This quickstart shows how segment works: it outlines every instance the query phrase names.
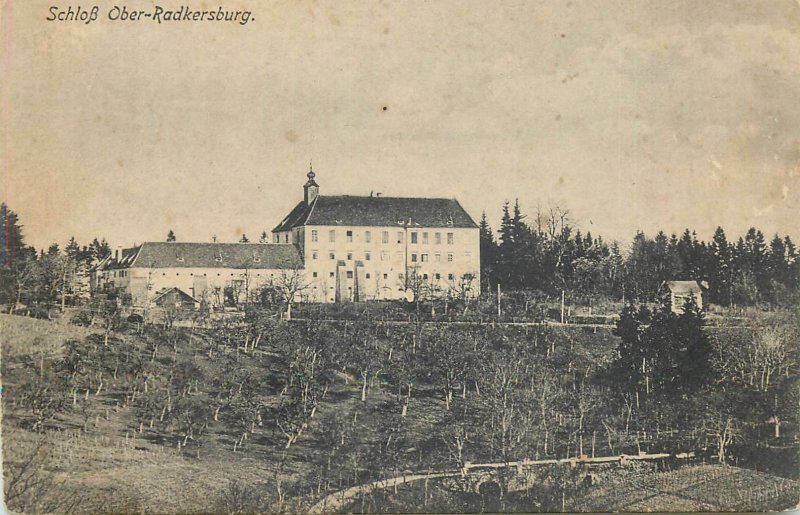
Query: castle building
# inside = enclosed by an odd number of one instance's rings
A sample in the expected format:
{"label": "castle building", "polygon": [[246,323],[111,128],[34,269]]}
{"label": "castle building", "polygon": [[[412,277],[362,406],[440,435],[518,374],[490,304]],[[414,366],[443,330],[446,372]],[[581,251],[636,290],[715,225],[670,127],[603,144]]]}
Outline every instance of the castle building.
{"label": "castle building", "polygon": [[128,249],[120,249],[100,262],[90,273],[92,292],[114,291],[123,295],[125,302],[138,308],[165,302],[184,305],[205,303],[212,307],[241,304],[266,287],[291,290],[297,302],[341,302],[397,299],[470,298],[480,294],[480,251],[478,226],[456,199],[341,195],[335,196],[320,195],[313,170],[308,173],[302,201],[272,230],[274,243],[265,244],[174,242],[146,242]]}
{"label": "castle building", "polygon": [[308,173],[303,198],[272,231],[274,244],[294,244],[300,250],[305,270],[304,298],[314,302],[338,302],[412,298],[474,297],[480,294],[480,251],[478,226],[456,199],[439,198],[413,198],[381,196],[321,195],[313,170]]}
{"label": "castle building", "polygon": [[292,275],[298,272],[302,273],[302,261],[296,245],[281,244],[159,242],[146,242],[132,248],[120,249],[100,262],[91,273],[92,292],[117,291],[128,297],[127,302],[136,307],[146,307],[172,297],[182,304],[186,304],[188,299],[193,299],[199,305],[202,301],[213,307],[239,304],[254,296],[266,286],[282,287],[282,283],[293,280]]}

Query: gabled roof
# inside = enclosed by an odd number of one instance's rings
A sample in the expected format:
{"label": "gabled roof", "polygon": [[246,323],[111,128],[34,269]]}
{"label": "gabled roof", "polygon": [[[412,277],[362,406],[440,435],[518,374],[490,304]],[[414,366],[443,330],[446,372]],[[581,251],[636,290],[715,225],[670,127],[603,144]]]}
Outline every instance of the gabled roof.
{"label": "gabled roof", "polygon": [[291,268],[302,266],[302,260],[298,248],[291,244],[221,243],[161,242],[146,242],[137,247],[123,250],[122,256],[118,261],[113,258],[106,262],[102,268],[109,269],[138,267],[139,268],[221,268],[244,269],[272,269]]}
{"label": "gabled roof", "polygon": [[301,201],[272,232],[283,232],[299,226],[358,226],[401,227],[410,221],[409,227],[478,228],[474,221],[456,199],[370,196],[317,196],[310,206]]}
{"label": "gabled roof", "polygon": [[187,293],[180,289],[176,287],[172,287],[166,289],[155,296],[150,302],[157,303],[161,302],[163,298],[169,294],[174,292],[178,296],[186,300],[197,303],[199,301]]}
{"label": "gabled roof", "polygon": [[680,295],[696,295],[702,293],[702,286],[696,281],[667,281],[666,286],[673,294]]}
{"label": "gabled roof", "polygon": [[299,202],[290,212],[271,232],[282,232],[290,230],[295,227],[305,225],[306,220],[311,211],[313,206],[319,199],[318,196],[310,206],[304,201]]}

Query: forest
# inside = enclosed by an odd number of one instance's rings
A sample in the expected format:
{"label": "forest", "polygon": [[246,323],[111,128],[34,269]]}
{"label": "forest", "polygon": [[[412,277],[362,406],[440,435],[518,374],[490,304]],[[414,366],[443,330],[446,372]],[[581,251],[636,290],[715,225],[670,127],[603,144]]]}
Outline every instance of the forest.
{"label": "forest", "polygon": [[668,280],[708,281],[710,301],[721,306],[776,305],[797,306],[800,283],[800,262],[795,244],[789,236],[774,235],[768,244],[763,232],[751,227],[744,236],[729,240],[723,228],[718,226],[710,242],[699,240],[695,231],[687,228],[680,236],[659,231],[653,237],[638,231],[629,244],[606,240],[589,232],[583,233],[572,225],[568,210],[555,206],[545,211],[539,210],[533,217],[523,214],[517,200],[512,208],[508,202],[503,205],[503,214],[496,237],[484,214],[480,221],[482,279],[487,290],[499,283],[506,289],[535,290],[555,295],[564,289],[576,296],[593,296],[640,302],[655,300],[659,285]]}

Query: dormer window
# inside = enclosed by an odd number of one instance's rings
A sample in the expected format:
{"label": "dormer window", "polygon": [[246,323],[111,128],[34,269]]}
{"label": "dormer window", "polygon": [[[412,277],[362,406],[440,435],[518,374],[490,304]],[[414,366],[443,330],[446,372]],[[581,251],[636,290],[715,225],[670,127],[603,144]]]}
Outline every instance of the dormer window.
{"label": "dormer window", "polygon": [[260,263],[261,261],[261,257],[255,254],[254,253],[253,260],[256,263]]}

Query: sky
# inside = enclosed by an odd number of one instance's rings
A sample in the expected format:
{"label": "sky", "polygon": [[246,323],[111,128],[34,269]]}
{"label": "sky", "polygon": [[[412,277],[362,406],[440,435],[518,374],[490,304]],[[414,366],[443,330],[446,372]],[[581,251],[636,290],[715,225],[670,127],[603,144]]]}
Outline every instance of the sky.
{"label": "sky", "polygon": [[[100,18],[92,23],[48,21],[50,1],[0,0],[0,132],[0,198],[20,215],[28,243],[40,248],[73,236],[83,245],[98,235],[121,247],[147,240],[163,240],[171,228],[180,241],[237,241],[243,231],[253,240],[276,225],[300,199],[311,159],[322,194],[455,197],[477,221],[484,210],[496,229],[503,201],[518,198],[523,212],[532,216],[538,207],[562,206],[579,229],[628,244],[636,231],[678,233],[688,226],[707,240],[719,224],[734,238],[752,226],[800,239],[800,2],[719,0],[425,1],[162,1],[99,2]],[[253,19],[246,24],[218,22],[115,22],[106,18],[109,7],[125,4],[130,9],[215,8],[251,10]]]}

